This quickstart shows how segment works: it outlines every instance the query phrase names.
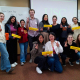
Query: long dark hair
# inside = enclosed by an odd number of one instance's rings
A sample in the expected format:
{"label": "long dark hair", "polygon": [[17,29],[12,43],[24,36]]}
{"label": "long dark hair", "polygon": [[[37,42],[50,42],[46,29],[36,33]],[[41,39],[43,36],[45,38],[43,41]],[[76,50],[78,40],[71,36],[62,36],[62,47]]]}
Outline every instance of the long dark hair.
{"label": "long dark hair", "polygon": [[17,21],[15,16],[12,16],[8,19],[8,20],[6,24],[10,24],[9,25],[11,24],[11,19],[14,17],[15,17],[15,22],[13,24],[14,28],[17,28],[18,26]]}
{"label": "long dark hair", "polygon": [[65,18],[66,20],[65,25],[68,26],[69,25],[67,21],[67,18],[65,17],[64,16],[61,20],[61,24],[63,25],[62,19]]}
{"label": "long dark hair", "polygon": [[50,32],[49,35],[53,35],[55,37],[54,41],[55,39],[56,41],[56,36],[54,32]]}
{"label": "long dark hair", "polygon": [[[77,17],[73,17],[72,20],[73,22],[73,18],[76,18],[78,21],[78,18]],[[80,27],[80,24],[77,20],[77,22]]]}
{"label": "long dark hair", "polygon": [[80,35],[80,34],[78,34],[76,42],[76,43],[79,48],[79,44],[80,42],[78,38]]}
{"label": "long dark hair", "polygon": [[45,15],[49,16],[46,14],[44,14],[42,18],[43,25],[44,24],[48,24],[49,26],[49,21],[47,20],[46,22],[44,19]]}
{"label": "long dark hair", "polygon": [[[39,37],[42,36],[43,38],[45,37],[41,34],[39,34],[38,37],[37,41],[40,45]],[[43,45],[44,43],[44,39],[42,43]]]}

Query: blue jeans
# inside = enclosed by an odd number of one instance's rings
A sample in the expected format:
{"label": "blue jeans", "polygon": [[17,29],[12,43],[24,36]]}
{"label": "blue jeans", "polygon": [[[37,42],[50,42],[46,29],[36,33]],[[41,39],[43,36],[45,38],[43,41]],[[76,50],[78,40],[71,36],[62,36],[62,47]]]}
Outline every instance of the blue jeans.
{"label": "blue jeans", "polygon": [[77,53],[77,55],[79,56],[79,59],[75,62],[80,62],[80,59],[79,61],[80,57],[80,52]]}
{"label": "blue jeans", "polygon": [[11,68],[10,62],[8,58],[9,58],[8,52],[7,52],[6,48],[6,44],[0,42],[0,46],[1,58],[1,70],[6,70],[7,73]]}
{"label": "blue jeans", "polygon": [[20,62],[25,62],[26,60],[27,54],[28,42],[24,42],[26,43],[19,43],[20,47]]}
{"label": "blue jeans", "polygon": [[48,64],[50,68],[50,69],[53,73],[54,70],[60,73],[64,70],[63,69],[62,66],[60,62],[57,54],[53,54],[55,55],[52,57],[48,57]]}

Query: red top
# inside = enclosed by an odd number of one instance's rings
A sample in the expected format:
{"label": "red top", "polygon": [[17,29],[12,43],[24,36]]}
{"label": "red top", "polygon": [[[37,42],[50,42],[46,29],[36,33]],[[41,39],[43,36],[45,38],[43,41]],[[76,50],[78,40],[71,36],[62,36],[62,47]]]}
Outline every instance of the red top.
{"label": "red top", "polygon": [[54,46],[53,48],[53,54],[57,54],[56,53],[54,49]]}
{"label": "red top", "polygon": [[24,43],[28,41],[28,33],[25,33],[24,30],[28,31],[25,29],[27,28],[23,28],[19,27],[18,30],[18,35],[21,36],[21,39],[19,39],[19,43]]}

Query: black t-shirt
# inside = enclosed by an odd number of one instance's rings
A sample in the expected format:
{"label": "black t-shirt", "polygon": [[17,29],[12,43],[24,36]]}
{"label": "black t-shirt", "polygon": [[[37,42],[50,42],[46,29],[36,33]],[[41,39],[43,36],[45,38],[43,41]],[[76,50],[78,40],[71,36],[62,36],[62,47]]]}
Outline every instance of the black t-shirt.
{"label": "black t-shirt", "polygon": [[52,28],[50,28],[50,32],[54,32],[57,38],[58,37],[61,35],[61,31],[60,24],[58,24],[54,26],[52,24]]}
{"label": "black t-shirt", "polygon": [[[71,49],[70,50],[70,46],[75,46],[76,47],[77,46],[76,43],[72,42],[72,45],[67,44],[67,47],[64,47],[63,45],[64,53],[65,54],[69,55],[70,54],[74,54],[75,52],[75,50]],[[65,43],[64,44],[65,46]]]}

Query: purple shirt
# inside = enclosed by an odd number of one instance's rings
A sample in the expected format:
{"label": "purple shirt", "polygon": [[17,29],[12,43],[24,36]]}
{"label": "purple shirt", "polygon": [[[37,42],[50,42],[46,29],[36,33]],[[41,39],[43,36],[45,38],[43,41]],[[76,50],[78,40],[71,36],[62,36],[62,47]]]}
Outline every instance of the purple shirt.
{"label": "purple shirt", "polygon": [[[38,28],[39,28],[39,21],[37,22],[36,18],[32,19],[30,17],[29,21],[29,25],[30,23],[29,27]],[[29,30],[28,31],[28,35],[29,35],[33,37],[35,36],[36,37],[39,33],[40,32]],[[37,25],[37,23],[38,23],[38,24]]]}
{"label": "purple shirt", "polygon": [[13,24],[10,25],[11,34],[14,33],[12,34],[16,34],[17,31],[18,30],[14,28]]}

